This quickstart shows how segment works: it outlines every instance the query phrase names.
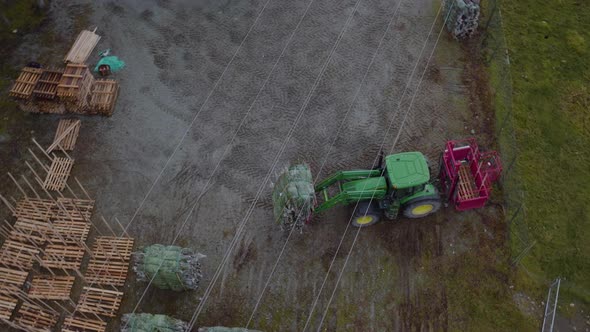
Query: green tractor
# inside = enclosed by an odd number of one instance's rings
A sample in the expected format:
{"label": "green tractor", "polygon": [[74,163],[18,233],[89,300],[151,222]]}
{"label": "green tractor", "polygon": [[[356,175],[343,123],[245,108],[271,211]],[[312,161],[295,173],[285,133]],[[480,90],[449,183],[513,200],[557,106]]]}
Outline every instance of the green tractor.
{"label": "green tractor", "polygon": [[[435,186],[430,183],[430,173],[427,161],[424,155],[419,152],[406,152],[390,155],[384,158],[384,167],[371,170],[361,170],[339,171],[320,182],[310,191],[304,179],[311,179],[311,174],[307,165],[297,165],[290,168],[286,174],[292,178],[278,182],[288,183],[286,191],[284,186],[276,185],[273,193],[274,205],[285,208],[275,214],[279,222],[290,225],[295,224],[299,226],[313,214],[326,211],[338,205],[348,205],[359,202],[352,220],[352,225],[359,227],[364,227],[375,224],[384,216],[388,219],[396,219],[400,211],[407,218],[418,218],[426,216],[437,211],[441,205],[440,196]],[[294,190],[288,188],[291,183],[295,186]],[[282,197],[290,198],[279,202]],[[297,177],[301,173],[309,173]]]}
{"label": "green tractor", "polygon": [[407,218],[421,218],[437,212],[443,203],[441,196],[445,197],[445,204],[450,202],[460,211],[484,206],[489,197],[492,183],[498,178],[501,171],[500,159],[495,151],[481,152],[474,138],[447,142],[440,161],[440,171],[436,183],[432,181],[427,159],[421,152],[404,152],[381,157],[377,169],[340,171],[313,185],[311,172],[307,164],[299,164],[291,167],[279,177],[272,194],[275,219],[288,229],[294,225],[299,228],[305,223],[310,221],[313,213],[320,213],[339,205],[357,205],[351,222],[354,227],[365,227],[377,223],[383,216],[390,220],[396,219],[400,214]]}

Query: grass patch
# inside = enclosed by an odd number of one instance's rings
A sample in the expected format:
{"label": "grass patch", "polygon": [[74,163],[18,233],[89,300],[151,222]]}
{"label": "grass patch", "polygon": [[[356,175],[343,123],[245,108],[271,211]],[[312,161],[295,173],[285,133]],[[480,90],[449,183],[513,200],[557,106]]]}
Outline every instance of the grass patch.
{"label": "grass patch", "polygon": [[[587,201],[590,195],[590,68],[588,60],[590,56],[590,2],[574,0],[563,0],[540,3],[533,0],[501,1],[500,6],[503,18],[503,28],[510,56],[512,84],[512,108],[516,141],[520,151],[513,171],[517,173],[523,184],[527,231],[536,244],[522,262],[522,267],[517,274],[519,286],[538,296],[543,296],[550,280],[559,276],[563,277],[561,303],[576,301],[589,305],[590,299],[590,207]],[[492,65],[492,85],[501,90],[503,79],[497,76],[498,70]]]}

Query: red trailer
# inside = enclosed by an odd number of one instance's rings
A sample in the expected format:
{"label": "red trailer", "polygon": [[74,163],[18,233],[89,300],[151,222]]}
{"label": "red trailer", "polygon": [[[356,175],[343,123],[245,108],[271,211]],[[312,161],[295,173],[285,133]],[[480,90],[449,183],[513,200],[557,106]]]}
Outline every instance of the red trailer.
{"label": "red trailer", "polygon": [[460,211],[483,207],[489,198],[491,190],[492,183],[498,179],[501,173],[502,167],[500,157],[496,151],[490,151],[484,152],[480,151],[475,139],[470,137],[469,139],[448,141],[441,158],[440,169],[439,175],[441,184],[441,191],[445,196],[448,202],[454,204],[456,209]]}

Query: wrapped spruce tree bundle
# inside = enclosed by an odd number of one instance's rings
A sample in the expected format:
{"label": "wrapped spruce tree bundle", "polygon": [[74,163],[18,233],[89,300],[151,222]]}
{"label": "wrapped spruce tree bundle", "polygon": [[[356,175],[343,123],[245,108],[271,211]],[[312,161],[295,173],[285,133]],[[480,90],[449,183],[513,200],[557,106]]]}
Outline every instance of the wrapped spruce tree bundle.
{"label": "wrapped spruce tree bundle", "polygon": [[192,289],[196,289],[202,276],[200,259],[201,261],[205,256],[188,248],[183,248],[176,246],[167,246],[156,244],[145,248],[140,252],[134,254],[134,270],[139,281],[149,281],[153,278],[152,284],[158,288],[166,290],[180,291]]}
{"label": "wrapped spruce tree bundle", "polygon": [[127,314],[123,315],[121,332],[152,332],[156,331],[161,332],[186,332],[188,329],[188,325],[186,322],[163,315],[156,315],[144,313],[139,314]]}
{"label": "wrapped spruce tree bundle", "polygon": [[293,226],[300,230],[303,225],[311,216],[315,201],[315,194],[311,172],[307,164],[298,164],[290,167],[281,174],[274,185],[272,194],[273,206],[273,211],[275,219],[284,230],[290,230]]}

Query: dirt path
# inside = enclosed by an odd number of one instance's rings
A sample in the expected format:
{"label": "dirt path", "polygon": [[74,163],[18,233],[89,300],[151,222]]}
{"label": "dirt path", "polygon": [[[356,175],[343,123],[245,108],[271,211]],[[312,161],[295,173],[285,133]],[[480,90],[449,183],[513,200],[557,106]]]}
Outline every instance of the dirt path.
{"label": "dirt path", "polygon": [[[356,1],[315,0],[265,88],[255,97],[307,5],[305,1],[272,0],[207,104],[203,107],[185,139],[137,215],[133,216],[147,193],[259,11],[265,1],[148,1],[88,2],[54,1],[52,15],[58,35],[72,37],[75,24],[61,22],[68,10],[91,9],[87,24],[96,26],[103,37],[96,51],[109,47],[128,64],[117,77],[121,82],[121,92],[113,118],[83,118],[83,130],[76,151],[74,172],[97,199],[97,211],[109,217],[117,216],[128,228],[140,246],[156,243],[170,243],[180,231],[177,244],[193,247],[205,254],[203,290],[177,294],[150,289],[139,307],[141,312],[164,313],[188,321],[247,210],[253,201],[328,54]],[[436,12],[436,0],[405,1],[348,118],[343,119],[397,2],[389,0],[364,0],[355,15],[273,173],[292,163],[306,160],[317,174],[334,136],[341,129],[321,176],[337,170],[369,167],[390,123],[394,123],[384,145],[389,149],[400,127],[401,115],[395,111]],[[323,325],[329,331],[446,330],[448,326],[446,290],[435,282],[440,268],[435,262],[442,257],[449,257],[449,239],[457,240],[456,214],[449,210],[428,220],[385,223],[362,231]],[[313,225],[291,239],[254,320],[254,327],[268,331],[301,330],[346,226],[349,210],[340,208],[316,218]],[[446,139],[468,136],[471,128],[466,87],[461,76],[464,69],[459,46],[444,35],[395,150],[421,150],[435,161]],[[285,238],[271,221],[270,188],[268,184],[248,221],[248,227],[198,321],[200,325],[218,324],[238,326],[245,324]],[[311,326],[318,324],[354,234],[348,233],[322,294]],[[181,230],[186,217],[251,104],[252,109],[213,179],[213,183]],[[129,279],[121,313],[131,312],[146,286]],[[401,104],[404,111],[418,82],[414,78]],[[470,222],[478,223],[479,215],[469,214]],[[435,38],[430,39],[425,54],[429,54]],[[115,319],[109,329],[116,330],[119,322]],[[24,45],[19,52],[24,53],[32,45]],[[56,118],[38,118],[53,123]],[[422,60],[417,73],[425,67]]]}

